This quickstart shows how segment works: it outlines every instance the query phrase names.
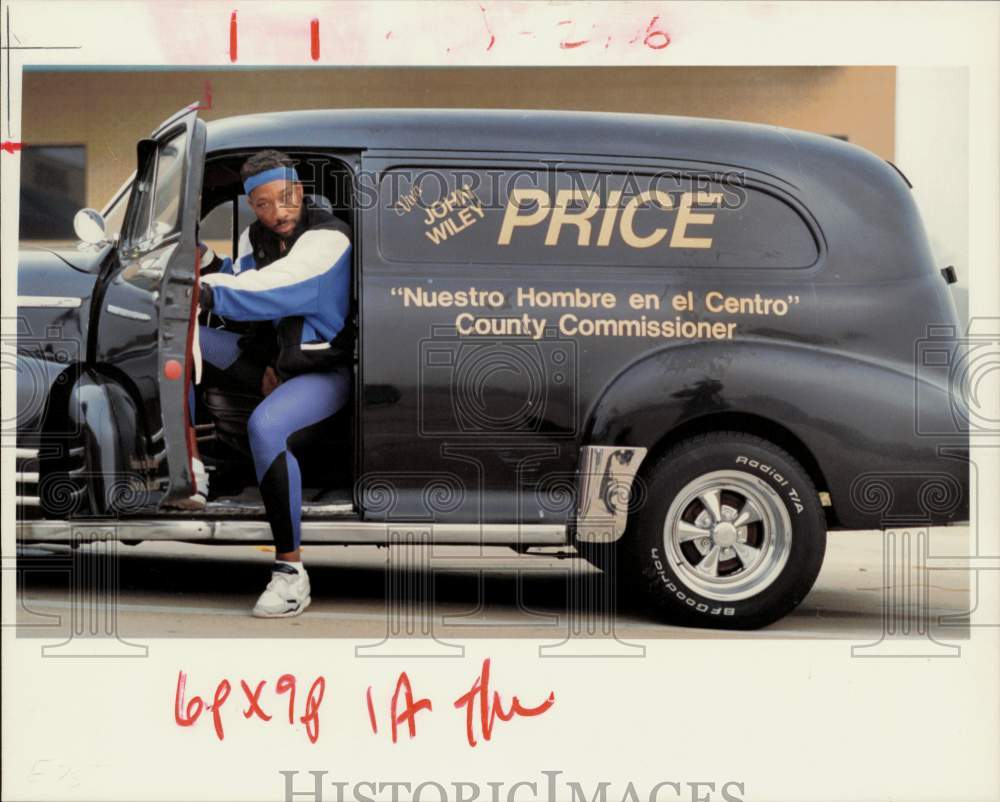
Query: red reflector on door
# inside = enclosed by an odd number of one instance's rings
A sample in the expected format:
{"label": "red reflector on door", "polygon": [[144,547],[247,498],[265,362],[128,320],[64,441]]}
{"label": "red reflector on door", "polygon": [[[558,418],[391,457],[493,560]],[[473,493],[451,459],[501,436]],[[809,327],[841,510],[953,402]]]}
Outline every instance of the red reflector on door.
{"label": "red reflector on door", "polygon": [[170,380],[176,380],[181,378],[183,373],[181,364],[176,360],[168,360],[164,365],[164,376]]}

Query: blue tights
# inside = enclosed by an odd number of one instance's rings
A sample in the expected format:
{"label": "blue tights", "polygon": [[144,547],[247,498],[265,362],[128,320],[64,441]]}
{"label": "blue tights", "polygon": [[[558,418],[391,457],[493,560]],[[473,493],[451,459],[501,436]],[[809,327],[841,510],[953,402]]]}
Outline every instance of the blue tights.
{"label": "blue tights", "polygon": [[[281,383],[254,410],[248,422],[248,435],[257,477],[278,553],[296,550],[300,545],[302,480],[298,461],[289,446],[289,440],[295,435],[308,435],[307,429],[323,424],[347,403],[352,371],[345,365],[329,372],[301,374]],[[239,335],[228,331],[201,327],[199,335],[203,360],[224,371],[235,363],[241,353],[238,345]]]}

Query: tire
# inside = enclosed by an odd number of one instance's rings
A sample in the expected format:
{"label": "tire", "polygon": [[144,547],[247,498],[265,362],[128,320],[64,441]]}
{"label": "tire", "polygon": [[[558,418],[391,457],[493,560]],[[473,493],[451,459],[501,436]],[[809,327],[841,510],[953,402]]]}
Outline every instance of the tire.
{"label": "tire", "polygon": [[633,582],[646,605],[667,622],[690,626],[733,629],[756,629],[777,621],[797,606],[812,588],[822,565],[826,542],[826,523],[818,494],[809,476],[790,454],[762,438],[739,432],[716,432],[687,439],[666,451],[643,475],[647,484],[644,503],[630,515],[627,531],[619,543],[617,581]]}

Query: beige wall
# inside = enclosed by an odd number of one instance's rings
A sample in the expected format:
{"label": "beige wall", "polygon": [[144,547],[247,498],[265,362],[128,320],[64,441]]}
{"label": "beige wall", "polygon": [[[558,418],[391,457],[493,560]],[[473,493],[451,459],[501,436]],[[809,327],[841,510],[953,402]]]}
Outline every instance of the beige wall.
{"label": "beige wall", "polygon": [[79,72],[25,73],[22,140],[27,144],[84,144],[87,149],[87,203],[99,209],[134,168],[135,142],[178,108],[202,97],[205,81],[211,81],[212,109],[201,114],[208,119],[262,111],[307,108],[366,107],[414,107],[545,108],[657,113],[737,119],[841,135],[891,160],[894,146],[895,69],[891,67],[755,68],[732,67],[718,68],[675,67],[671,68],[508,69],[392,68],[167,71]]}

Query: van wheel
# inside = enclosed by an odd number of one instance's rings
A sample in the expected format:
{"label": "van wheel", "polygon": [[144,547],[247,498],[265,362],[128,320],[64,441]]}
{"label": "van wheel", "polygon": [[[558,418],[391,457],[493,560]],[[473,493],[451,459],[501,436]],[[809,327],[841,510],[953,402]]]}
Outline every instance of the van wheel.
{"label": "van wheel", "polygon": [[747,629],[758,628],[774,622],[795,608],[812,588],[822,565],[826,541],[825,517],[812,481],[794,457],[766,440],[740,432],[716,432],[685,440],[664,453],[645,475],[648,485],[645,504],[632,514],[621,544],[624,575],[639,578],[638,590],[654,610],[670,622],[690,626]]}

